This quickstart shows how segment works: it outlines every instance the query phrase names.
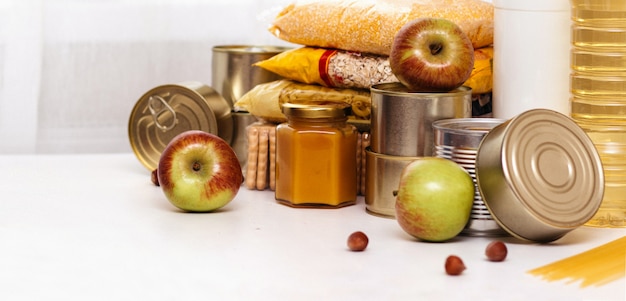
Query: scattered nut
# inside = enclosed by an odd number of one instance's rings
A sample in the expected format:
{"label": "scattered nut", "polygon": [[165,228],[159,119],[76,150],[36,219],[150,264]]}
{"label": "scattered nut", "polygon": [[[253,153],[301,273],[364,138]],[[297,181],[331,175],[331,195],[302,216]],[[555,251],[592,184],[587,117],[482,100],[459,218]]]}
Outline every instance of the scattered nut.
{"label": "scattered nut", "polygon": [[352,251],[363,251],[367,247],[369,240],[367,236],[367,235],[360,231],[359,231],[352,233],[348,238],[347,242],[348,248]]}
{"label": "scattered nut", "polygon": [[151,173],[151,179],[152,183],[156,186],[160,186],[158,179],[157,169],[154,169]]}
{"label": "scattered nut", "polygon": [[486,256],[487,256],[488,260],[492,261],[497,262],[503,261],[506,257],[508,252],[507,249],[506,245],[501,241],[495,240],[497,241],[493,241],[487,245],[485,252]]}
{"label": "scattered nut", "polygon": [[466,268],[461,258],[455,255],[451,255],[447,257],[445,264],[445,269],[447,274],[450,275],[460,275]]}

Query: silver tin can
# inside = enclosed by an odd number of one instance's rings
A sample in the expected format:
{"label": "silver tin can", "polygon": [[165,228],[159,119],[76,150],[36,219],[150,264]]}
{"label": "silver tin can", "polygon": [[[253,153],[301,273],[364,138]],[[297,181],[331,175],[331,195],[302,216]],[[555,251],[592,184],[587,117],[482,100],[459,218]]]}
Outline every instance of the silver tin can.
{"label": "silver tin can", "polygon": [[521,239],[538,242],[551,242],[589,221],[598,210],[604,194],[604,176],[600,158],[591,140],[581,128],[570,118],[558,112],[546,109],[533,109],[525,112],[493,128],[482,140],[476,158],[476,179],[483,200],[492,215],[501,227],[512,235]]}
{"label": "silver tin can", "polygon": [[455,118],[468,118],[472,116],[471,105],[471,89],[464,86],[449,92],[437,93],[425,93],[411,92],[402,84],[396,82],[373,85],[370,90],[372,106],[371,115],[371,150],[376,153],[397,156],[433,156],[433,134],[432,123],[437,120]]}
{"label": "silver tin can", "polygon": [[483,201],[476,183],[476,155],[480,144],[483,138],[491,129],[505,121],[501,119],[487,118],[460,118],[456,119],[446,119],[433,122],[434,135],[435,155],[442,158],[450,159],[466,169],[473,179],[475,186],[475,193],[472,209],[468,223],[462,233],[471,236],[500,236],[508,234],[497,223],[493,218]]}
{"label": "silver tin can", "polygon": [[212,87],[227,100],[232,109],[235,102],[255,86],[259,84],[268,82],[280,79],[281,77],[274,73],[253,65],[255,63],[264,60],[291,48],[276,46],[233,45],[221,45],[212,47],[212,68],[211,72],[212,80]]}

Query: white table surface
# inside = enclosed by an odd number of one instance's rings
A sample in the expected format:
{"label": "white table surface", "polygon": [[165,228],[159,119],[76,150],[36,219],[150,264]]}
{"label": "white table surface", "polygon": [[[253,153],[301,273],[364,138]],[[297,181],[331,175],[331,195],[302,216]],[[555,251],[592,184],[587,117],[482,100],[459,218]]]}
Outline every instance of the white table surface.
{"label": "white table surface", "polygon": [[[577,283],[547,282],[526,272],[531,269],[595,247],[626,235],[626,229],[578,228],[554,243],[542,245],[506,238],[510,256],[503,262],[495,263],[485,260],[484,249],[491,238],[461,237],[446,243],[427,243],[414,240],[402,231],[395,221],[366,214],[363,198],[354,206],[338,209],[296,209],[277,204],[271,191],[253,191],[242,187],[235,200],[218,212],[203,214],[184,213],[170,205],[159,188],[152,185],[148,172],[131,153],[100,155],[0,155],[0,300],[626,300],[626,278],[598,287],[580,288]],[[347,235],[357,230],[365,231],[371,242],[365,252],[349,252],[346,246]],[[468,268],[461,276],[449,276],[444,273],[444,259],[451,254],[460,255]]]}

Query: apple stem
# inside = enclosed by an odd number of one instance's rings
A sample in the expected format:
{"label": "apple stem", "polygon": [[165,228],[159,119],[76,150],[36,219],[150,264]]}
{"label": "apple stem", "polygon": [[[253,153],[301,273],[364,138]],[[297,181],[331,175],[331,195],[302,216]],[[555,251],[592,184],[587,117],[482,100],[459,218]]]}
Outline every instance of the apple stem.
{"label": "apple stem", "polygon": [[398,190],[395,190],[392,192],[394,197],[397,196],[398,192]]}
{"label": "apple stem", "polygon": [[430,44],[429,47],[431,54],[435,55],[441,52],[442,46],[442,44],[440,43],[436,43],[434,44]]}
{"label": "apple stem", "polygon": [[197,172],[197,171],[201,170],[201,164],[198,162],[193,162],[192,167],[193,170]]}

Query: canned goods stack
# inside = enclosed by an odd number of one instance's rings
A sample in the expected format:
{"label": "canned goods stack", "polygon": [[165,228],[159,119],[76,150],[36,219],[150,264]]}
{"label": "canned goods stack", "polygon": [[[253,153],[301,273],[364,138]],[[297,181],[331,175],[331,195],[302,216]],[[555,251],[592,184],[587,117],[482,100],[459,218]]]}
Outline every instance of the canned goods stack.
{"label": "canned goods stack", "polygon": [[472,116],[472,102],[471,89],[467,87],[462,87],[446,93],[425,93],[409,92],[405,86],[397,82],[374,85],[371,89],[372,99],[371,130],[370,147],[366,152],[366,190],[365,199],[367,211],[375,215],[386,217],[395,217],[395,197],[393,193],[398,188],[401,172],[411,161],[423,156],[433,156],[434,152],[432,123],[437,120],[455,118],[468,118]]}

